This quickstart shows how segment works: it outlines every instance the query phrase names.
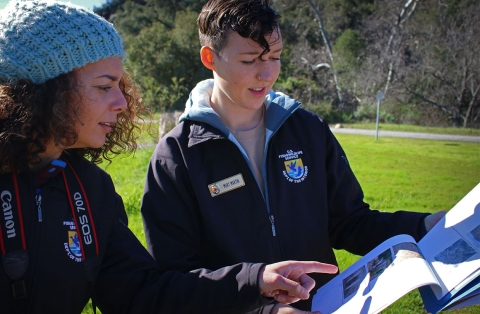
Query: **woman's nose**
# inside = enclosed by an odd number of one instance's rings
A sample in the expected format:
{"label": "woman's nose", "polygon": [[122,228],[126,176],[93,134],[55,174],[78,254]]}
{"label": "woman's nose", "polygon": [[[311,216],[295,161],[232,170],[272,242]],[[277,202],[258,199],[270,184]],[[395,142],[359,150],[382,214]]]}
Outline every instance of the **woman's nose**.
{"label": "woman's nose", "polygon": [[112,104],[112,110],[115,111],[120,112],[118,113],[125,111],[127,107],[127,103],[126,99],[124,95],[119,87],[117,87],[117,90],[115,94],[115,99],[113,103]]}

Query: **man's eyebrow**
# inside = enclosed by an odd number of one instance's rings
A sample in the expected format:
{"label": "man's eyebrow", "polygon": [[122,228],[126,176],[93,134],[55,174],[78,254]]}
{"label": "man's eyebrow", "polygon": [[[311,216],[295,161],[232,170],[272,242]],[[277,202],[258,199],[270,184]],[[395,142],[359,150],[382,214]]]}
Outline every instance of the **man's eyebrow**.
{"label": "man's eyebrow", "polygon": [[243,52],[239,54],[242,55],[257,55],[262,52],[256,51],[252,51],[250,52]]}
{"label": "man's eyebrow", "polygon": [[[251,52],[243,52],[239,54],[241,55],[257,55],[262,52],[257,51],[253,51]],[[274,51],[270,51],[270,52],[277,53],[282,51],[283,49],[284,48],[280,48]],[[263,50],[262,51],[263,53]]]}

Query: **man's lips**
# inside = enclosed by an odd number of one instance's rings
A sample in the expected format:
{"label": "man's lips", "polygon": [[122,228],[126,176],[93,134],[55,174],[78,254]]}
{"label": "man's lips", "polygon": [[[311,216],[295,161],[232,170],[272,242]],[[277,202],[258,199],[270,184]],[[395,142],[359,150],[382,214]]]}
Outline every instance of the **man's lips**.
{"label": "man's lips", "polygon": [[259,96],[264,95],[266,88],[264,87],[260,87],[262,88],[249,88],[249,89],[254,95]]}

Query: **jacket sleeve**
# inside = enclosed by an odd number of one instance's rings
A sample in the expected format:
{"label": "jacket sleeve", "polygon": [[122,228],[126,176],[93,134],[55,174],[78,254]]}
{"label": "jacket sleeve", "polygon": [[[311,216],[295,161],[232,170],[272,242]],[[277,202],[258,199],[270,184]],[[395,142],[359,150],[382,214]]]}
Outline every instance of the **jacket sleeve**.
{"label": "jacket sleeve", "polygon": [[388,213],[370,209],[369,205],[363,201],[364,195],[360,185],[351,169],[344,151],[326,124],[326,149],[325,164],[327,175],[329,220],[329,232],[333,247],[337,249],[344,249],[354,254],[363,255],[367,253],[387,239],[399,234],[410,234],[417,242],[425,235],[424,218],[429,214],[403,211]]}
{"label": "jacket sleeve", "polygon": [[[148,250],[156,260],[158,272],[167,272],[174,270],[186,272],[203,266],[200,257],[202,238],[199,228],[200,224],[199,210],[193,190],[189,173],[184,164],[176,139],[168,137],[158,145],[152,157],[149,165],[141,208]],[[270,313],[276,302],[266,300],[248,314]]]}
{"label": "jacket sleeve", "polygon": [[155,261],[150,255],[127,226],[127,219],[120,196],[117,200],[117,213],[108,234],[108,239],[100,270],[95,285],[95,293],[99,308],[104,314],[111,313],[243,313],[271,301],[260,295],[257,281],[259,272],[263,264],[255,264],[243,263],[223,268],[216,271],[201,269],[184,274],[177,271],[170,271],[162,273],[157,273]]}
{"label": "jacket sleeve", "polygon": [[175,269],[184,272],[203,267],[200,256],[202,239],[200,227],[199,207],[191,183],[190,175],[184,163],[178,144],[174,138],[166,138],[160,142],[152,156],[148,170],[141,209],[148,251],[151,253],[157,263],[159,272]]}

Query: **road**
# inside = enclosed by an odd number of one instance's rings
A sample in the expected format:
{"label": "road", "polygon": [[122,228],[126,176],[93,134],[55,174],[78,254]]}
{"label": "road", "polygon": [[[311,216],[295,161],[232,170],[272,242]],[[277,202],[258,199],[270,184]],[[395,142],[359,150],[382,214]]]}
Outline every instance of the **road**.
{"label": "road", "polygon": [[[475,142],[480,143],[480,136],[451,135],[443,134],[422,133],[412,132],[407,132],[387,131],[379,130],[378,137],[392,137],[413,138],[420,139],[437,140],[452,141]],[[351,134],[366,135],[375,137],[376,131],[374,130],[369,130],[346,128],[331,128],[332,132],[335,133]]]}

